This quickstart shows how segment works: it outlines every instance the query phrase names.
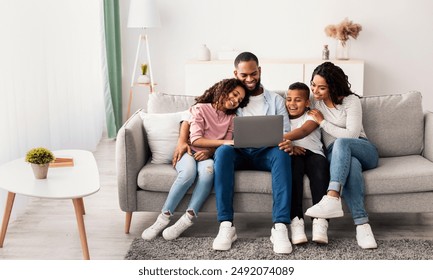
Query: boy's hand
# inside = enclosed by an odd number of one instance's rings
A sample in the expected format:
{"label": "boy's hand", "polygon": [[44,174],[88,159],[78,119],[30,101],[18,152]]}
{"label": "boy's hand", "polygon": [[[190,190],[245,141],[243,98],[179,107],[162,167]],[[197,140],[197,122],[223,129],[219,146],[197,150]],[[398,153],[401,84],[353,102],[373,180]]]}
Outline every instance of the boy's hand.
{"label": "boy's hand", "polygon": [[300,146],[294,146],[293,149],[293,155],[299,156],[300,155],[305,155],[306,151],[306,149]]}
{"label": "boy's hand", "polygon": [[291,155],[293,154],[293,150],[292,141],[287,139],[285,139],[280,143],[278,145],[279,149],[282,150],[283,150]]}

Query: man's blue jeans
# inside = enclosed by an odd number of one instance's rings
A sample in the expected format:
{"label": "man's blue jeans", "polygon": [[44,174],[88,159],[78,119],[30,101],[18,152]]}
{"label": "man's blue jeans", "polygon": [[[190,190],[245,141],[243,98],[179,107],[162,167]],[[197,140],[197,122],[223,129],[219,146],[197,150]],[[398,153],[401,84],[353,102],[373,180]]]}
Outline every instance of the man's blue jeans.
{"label": "man's blue jeans", "polygon": [[272,174],[272,189],[273,201],[272,218],[274,223],[283,223],[290,224],[290,216],[292,188],[291,159],[289,154],[281,150],[277,147],[263,148],[237,148],[227,145],[222,145],[215,151],[214,160],[214,169],[215,173],[214,180],[214,186],[216,195],[217,213],[218,222],[227,221],[232,221],[234,214],[233,206],[234,184],[234,174],[235,170],[255,170],[270,171]]}
{"label": "man's blue jeans", "polygon": [[355,225],[363,224],[368,222],[368,215],[365,209],[364,201],[365,189],[364,179],[362,173],[363,171],[375,168],[378,164],[378,152],[376,148],[368,139],[362,138],[337,138],[335,142],[328,147],[328,159],[330,163],[330,183],[328,189],[337,191],[345,201],[352,215]]}

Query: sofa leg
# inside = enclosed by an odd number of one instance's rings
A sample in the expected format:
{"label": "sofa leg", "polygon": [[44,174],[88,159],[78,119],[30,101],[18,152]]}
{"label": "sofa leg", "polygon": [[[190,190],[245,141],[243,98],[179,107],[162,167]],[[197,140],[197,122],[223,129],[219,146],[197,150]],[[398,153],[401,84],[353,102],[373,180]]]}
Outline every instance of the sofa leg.
{"label": "sofa leg", "polygon": [[130,227],[132,218],[132,212],[126,212],[125,227],[125,233],[128,234],[129,234]]}

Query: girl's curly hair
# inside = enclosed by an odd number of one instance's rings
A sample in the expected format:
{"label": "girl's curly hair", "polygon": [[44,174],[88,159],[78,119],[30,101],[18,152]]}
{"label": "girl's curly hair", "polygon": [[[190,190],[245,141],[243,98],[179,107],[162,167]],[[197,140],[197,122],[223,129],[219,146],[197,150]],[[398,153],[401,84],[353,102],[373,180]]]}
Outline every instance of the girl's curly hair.
{"label": "girl's curly hair", "polygon": [[[241,86],[245,91],[245,97],[239,105],[240,109],[244,107],[248,104],[249,100],[249,92],[242,83],[242,82],[234,78],[230,79],[224,79],[216,83],[211,87],[204,92],[204,94],[196,98],[195,99],[196,103],[194,104],[201,103],[208,103],[217,104],[217,109],[221,109],[222,104],[225,102],[229,95],[229,93],[233,91],[237,86]],[[226,114],[235,114],[237,109],[231,109],[226,111]]]}

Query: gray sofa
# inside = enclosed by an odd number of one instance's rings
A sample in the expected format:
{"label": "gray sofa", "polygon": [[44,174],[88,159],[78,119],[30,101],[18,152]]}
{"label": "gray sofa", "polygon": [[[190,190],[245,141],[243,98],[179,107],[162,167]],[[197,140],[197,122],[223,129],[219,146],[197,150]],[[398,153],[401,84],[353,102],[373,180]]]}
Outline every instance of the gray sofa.
{"label": "gray sofa", "polygon": [[[409,93],[378,96],[369,96],[362,98],[364,128],[369,138],[377,146],[380,155],[379,166],[375,169],[364,172],[366,187],[366,207],[369,212],[383,213],[388,212],[433,212],[433,112],[422,112],[422,95],[418,92],[407,92]],[[161,209],[171,185],[177,174],[170,164],[150,164],[151,155],[146,134],[140,114],[147,110],[139,110],[126,121],[118,133],[116,147],[116,159],[119,201],[121,210],[126,212],[125,232],[128,233],[133,212],[140,211],[157,212]],[[271,183],[271,173],[261,171],[236,171],[234,205],[235,212],[270,212],[272,208]],[[194,103],[194,96],[178,96],[156,93],[149,97],[147,113],[166,113],[184,110]],[[212,193],[200,211],[204,212],[216,212],[215,197]],[[304,204],[306,208],[311,205],[308,178],[305,178]],[[177,211],[184,211],[191,196],[187,195],[178,207]]]}

